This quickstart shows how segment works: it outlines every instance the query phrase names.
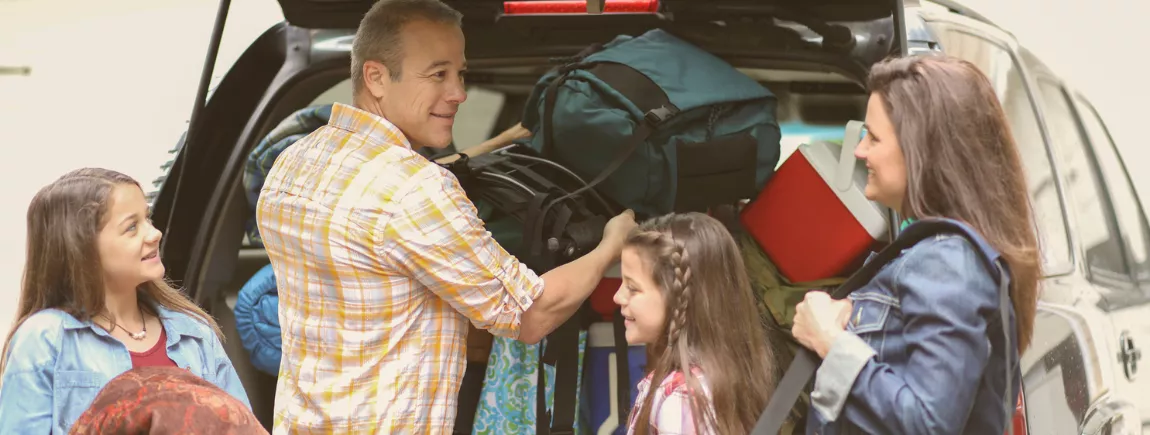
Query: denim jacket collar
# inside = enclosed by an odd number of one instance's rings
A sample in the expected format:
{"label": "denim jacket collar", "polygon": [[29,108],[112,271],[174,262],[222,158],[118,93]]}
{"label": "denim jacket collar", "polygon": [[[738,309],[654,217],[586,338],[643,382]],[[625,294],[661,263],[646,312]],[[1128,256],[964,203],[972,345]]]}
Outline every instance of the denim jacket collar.
{"label": "denim jacket collar", "polygon": [[[170,346],[179,341],[180,336],[201,339],[205,339],[203,328],[197,326],[196,322],[185,314],[165,308],[156,303],[153,307],[158,314],[163,327],[168,337],[166,345]],[[64,329],[71,330],[88,328],[98,335],[110,336],[106,330],[96,325],[90,320],[80,320],[72,316],[63,316],[62,325]]]}

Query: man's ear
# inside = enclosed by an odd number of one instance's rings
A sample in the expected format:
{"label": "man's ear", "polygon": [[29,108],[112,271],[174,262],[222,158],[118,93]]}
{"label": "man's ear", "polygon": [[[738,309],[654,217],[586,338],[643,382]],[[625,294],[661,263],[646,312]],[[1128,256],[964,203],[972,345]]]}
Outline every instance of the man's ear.
{"label": "man's ear", "polygon": [[387,67],[379,61],[368,60],[363,63],[363,74],[364,86],[375,99],[381,99],[386,95],[387,86],[390,82],[390,73]]}

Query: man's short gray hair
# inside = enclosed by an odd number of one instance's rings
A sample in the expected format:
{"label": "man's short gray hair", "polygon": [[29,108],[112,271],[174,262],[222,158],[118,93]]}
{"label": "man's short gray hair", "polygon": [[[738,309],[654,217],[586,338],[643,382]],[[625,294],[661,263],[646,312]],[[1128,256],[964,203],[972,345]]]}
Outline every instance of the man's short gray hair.
{"label": "man's short gray hair", "polygon": [[379,0],[362,18],[352,45],[351,58],[351,74],[353,94],[357,94],[363,85],[363,66],[366,60],[378,61],[388,68],[391,81],[400,80],[403,52],[401,32],[406,24],[421,19],[437,23],[462,25],[462,14],[439,0]]}

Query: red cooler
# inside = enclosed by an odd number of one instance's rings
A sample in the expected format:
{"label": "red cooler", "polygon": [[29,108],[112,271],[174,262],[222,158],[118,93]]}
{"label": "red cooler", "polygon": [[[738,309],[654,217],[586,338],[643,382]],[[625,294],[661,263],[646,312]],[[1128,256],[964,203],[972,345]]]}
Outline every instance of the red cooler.
{"label": "red cooler", "polygon": [[593,291],[589,299],[592,310],[601,316],[602,321],[611,321],[614,313],[618,306],[613,299],[622,282],[621,277],[620,265],[616,262],[606,270],[600,282]]}
{"label": "red cooler", "polygon": [[843,146],[825,142],[801,145],[779,168],[756,198],[744,207],[740,217],[742,224],[755,239],[783,276],[795,284],[838,276],[877,241],[885,239],[888,229],[887,209],[865,198],[864,193],[867,175],[865,164],[853,156],[859,142],[863,124],[857,120],[847,123]]}

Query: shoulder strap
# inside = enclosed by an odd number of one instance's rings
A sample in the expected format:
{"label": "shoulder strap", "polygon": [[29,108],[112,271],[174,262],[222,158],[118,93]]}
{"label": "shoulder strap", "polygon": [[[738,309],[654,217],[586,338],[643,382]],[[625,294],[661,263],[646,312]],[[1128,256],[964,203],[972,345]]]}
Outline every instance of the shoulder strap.
{"label": "shoulder strap", "polygon": [[679,113],[679,108],[672,103],[664,90],[642,72],[622,63],[605,62],[591,62],[562,67],[562,73],[556,76],[548,86],[544,100],[542,155],[553,159],[554,133],[552,129],[555,105],[557,101],[558,88],[570,77],[570,72],[579,69],[583,69],[596,76],[629,99],[644,113],[644,117],[617,152],[615,156],[597,176],[583,186],[554,201],[558,202],[592,189],[616,171],[650,135],[656,128]]}
{"label": "shoulder strap", "polygon": [[612,318],[616,369],[616,384],[617,388],[616,395],[619,426],[625,425],[631,412],[631,388],[629,352],[629,345],[626,340],[624,319],[620,308],[616,308]]}
{"label": "shoulder strap", "polygon": [[[542,346],[538,368],[536,426],[536,435],[574,435],[574,428],[578,381],[580,320],[575,316],[562,324],[548,336],[546,344]],[[553,389],[553,410],[548,410],[546,404],[546,372],[544,366],[548,364],[555,366],[555,385]]]}
{"label": "shoulder strap", "polygon": [[[1000,260],[1000,255],[967,224],[948,219],[924,219],[916,222],[905,229],[896,240],[881,251],[831,294],[834,299],[846,298],[850,293],[871,281],[881,268],[895,259],[906,249],[929,237],[948,233],[962,236],[972,243],[979,252],[984,264],[991,273],[998,277],[1001,321],[1005,340],[1006,369],[1004,402],[1005,416],[1009,433],[1013,435],[1013,425],[1009,423],[1015,407],[1011,381],[1014,365],[1009,359],[1012,340],[1009,327],[1009,274]],[[820,363],[817,354],[805,348],[800,348],[777,387],[766,408],[752,431],[753,435],[772,435],[777,434],[797,399],[806,388]]]}

